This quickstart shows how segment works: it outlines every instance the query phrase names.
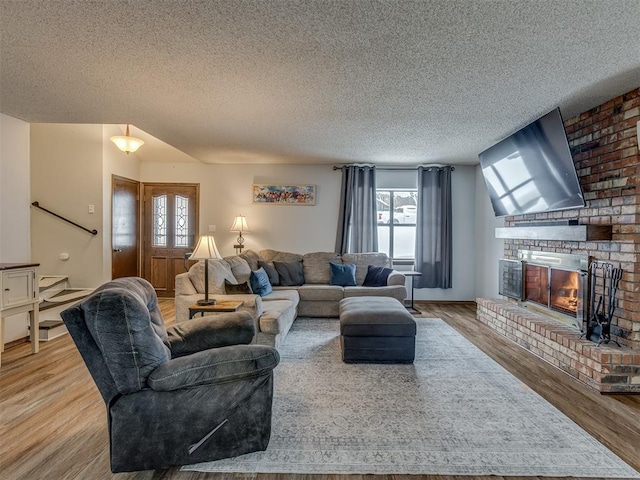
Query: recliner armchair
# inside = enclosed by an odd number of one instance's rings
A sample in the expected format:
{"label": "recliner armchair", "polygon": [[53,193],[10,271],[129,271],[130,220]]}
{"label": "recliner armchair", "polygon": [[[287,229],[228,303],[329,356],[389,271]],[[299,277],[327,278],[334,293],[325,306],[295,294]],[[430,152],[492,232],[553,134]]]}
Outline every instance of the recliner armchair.
{"label": "recliner armchair", "polygon": [[131,277],[118,279],[104,284],[83,301],[63,311],[61,315],[106,404],[110,446],[111,471],[116,472],[156,469],[215,460],[266,449],[270,438],[273,391],[273,370],[280,360],[277,350],[267,346],[249,345],[255,333],[253,318],[245,311],[200,318],[166,329],[153,287],[144,279]]}

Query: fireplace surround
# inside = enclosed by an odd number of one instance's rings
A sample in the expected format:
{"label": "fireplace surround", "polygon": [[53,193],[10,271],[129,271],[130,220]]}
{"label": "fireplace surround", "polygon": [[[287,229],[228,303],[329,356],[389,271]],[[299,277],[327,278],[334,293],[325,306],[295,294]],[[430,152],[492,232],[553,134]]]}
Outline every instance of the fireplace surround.
{"label": "fireplace surround", "polygon": [[586,327],[588,296],[588,272],[589,256],[582,255],[524,250],[519,250],[517,260],[500,259],[499,294],[514,299],[522,306],[536,311],[564,324],[575,326],[579,331],[584,332]]}

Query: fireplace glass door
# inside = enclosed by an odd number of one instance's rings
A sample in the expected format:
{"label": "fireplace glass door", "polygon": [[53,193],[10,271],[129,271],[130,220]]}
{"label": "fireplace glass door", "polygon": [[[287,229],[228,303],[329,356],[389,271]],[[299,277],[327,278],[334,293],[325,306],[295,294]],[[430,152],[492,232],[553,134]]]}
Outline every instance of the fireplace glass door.
{"label": "fireplace glass door", "polygon": [[539,304],[556,311],[575,317],[577,315],[579,291],[579,272],[529,264],[526,264],[525,271],[525,300]]}
{"label": "fireplace glass door", "polygon": [[529,264],[527,264],[525,270],[525,300],[529,301],[548,307],[549,305],[549,298],[548,267]]}
{"label": "fireplace glass door", "polygon": [[578,304],[579,272],[551,268],[550,281],[551,286],[550,293],[550,308],[557,311],[574,316],[576,316]]}

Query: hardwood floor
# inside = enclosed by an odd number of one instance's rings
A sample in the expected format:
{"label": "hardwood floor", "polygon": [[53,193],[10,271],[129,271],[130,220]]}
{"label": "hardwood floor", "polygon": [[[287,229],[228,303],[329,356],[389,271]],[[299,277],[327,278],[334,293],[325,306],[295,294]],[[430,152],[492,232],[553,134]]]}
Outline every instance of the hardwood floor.
{"label": "hardwood floor", "polygon": [[[191,480],[201,479],[248,480],[356,480],[422,480],[450,478],[445,476],[369,475],[325,475],[209,474],[193,472],[181,472],[177,469],[114,475],[110,473],[109,464],[105,406],[80,356],[67,334],[52,341],[41,343],[39,355],[32,355],[28,344],[21,344],[4,351],[0,373],[0,476],[3,480],[32,479],[168,479]],[[640,396],[603,396],[490,330],[475,319],[475,304],[438,304],[415,302],[424,317],[439,317],[445,321],[636,469],[640,471]],[[161,299],[160,303],[167,325],[174,322],[173,299]]]}

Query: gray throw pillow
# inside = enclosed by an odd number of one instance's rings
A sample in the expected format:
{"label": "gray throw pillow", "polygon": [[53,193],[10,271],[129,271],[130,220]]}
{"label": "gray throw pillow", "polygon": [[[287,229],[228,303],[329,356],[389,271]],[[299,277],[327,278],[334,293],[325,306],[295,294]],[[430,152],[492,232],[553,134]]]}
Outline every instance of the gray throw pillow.
{"label": "gray throw pillow", "polygon": [[272,286],[276,286],[280,285],[280,278],[278,272],[273,264],[262,261],[258,261],[259,268],[263,268],[267,274],[270,282]]}
{"label": "gray throw pillow", "polygon": [[241,283],[237,284],[230,282],[225,279],[225,293],[229,295],[240,294],[252,294],[253,292],[248,282]]}
{"label": "gray throw pillow", "polygon": [[288,263],[284,262],[273,262],[279,276],[281,286],[298,286],[304,284],[304,279],[302,261]]}

